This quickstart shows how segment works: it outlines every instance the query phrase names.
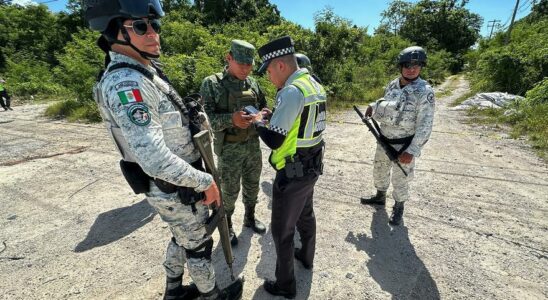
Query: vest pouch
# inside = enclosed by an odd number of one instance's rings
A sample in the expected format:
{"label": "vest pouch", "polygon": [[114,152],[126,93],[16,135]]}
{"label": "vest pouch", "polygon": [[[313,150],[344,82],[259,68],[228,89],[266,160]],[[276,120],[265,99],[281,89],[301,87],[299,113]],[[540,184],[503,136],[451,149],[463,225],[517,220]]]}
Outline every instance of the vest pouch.
{"label": "vest pouch", "polygon": [[140,194],[145,193],[150,191],[150,181],[151,177],[147,175],[137,163],[120,160],[120,167],[123,175],[135,194]]}
{"label": "vest pouch", "polygon": [[[244,107],[250,105],[256,107],[257,105],[257,98],[251,89],[244,91],[240,91],[228,89],[229,93],[228,98],[229,107],[231,107],[234,111],[238,111],[243,110]],[[246,129],[234,128],[227,130],[227,136],[225,137],[225,141],[234,143],[235,142],[242,142],[247,141],[249,137],[257,135],[256,130],[254,126],[250,126]]]}

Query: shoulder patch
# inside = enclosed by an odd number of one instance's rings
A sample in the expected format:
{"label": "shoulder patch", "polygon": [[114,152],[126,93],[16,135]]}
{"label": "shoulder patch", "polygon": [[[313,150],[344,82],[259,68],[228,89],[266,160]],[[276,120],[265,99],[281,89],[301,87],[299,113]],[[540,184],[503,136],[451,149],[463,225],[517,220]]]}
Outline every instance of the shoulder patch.
{"label": "shoulder patch", "polygon": [[131,122],[139,126],[145,126],[149,124],[151,120],[151,118],[148,107],[144,104],[138,103],[130,106],[127,110],[127,114]]}
{"label": "shoulder patch", "polygon": [[431,93],[428,93],[427,97],[427,101],[432,104],[433,102],[434,104],[434,93],[430,92]]}
{"label": "shoulder patch", "polygon": [[124,81],[115,85],[115,90],[117,90],[117,91],[124,88],[129,88],[134,89],[132,88],[137,88],[139,85],[137,81]]}
{"label": "shoulder patch", "polygon": [[128,104],[136,102],[142,102],[143,100],[141,93],[139,89],[131,89],[127,90],[121,91],[117,93],[122,104]]}

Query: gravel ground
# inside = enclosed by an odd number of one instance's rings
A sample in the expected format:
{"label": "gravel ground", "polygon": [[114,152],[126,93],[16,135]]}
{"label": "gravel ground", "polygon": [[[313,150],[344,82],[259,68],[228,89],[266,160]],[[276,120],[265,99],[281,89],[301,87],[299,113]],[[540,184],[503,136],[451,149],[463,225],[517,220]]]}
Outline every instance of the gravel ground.
{"label": "gravel ground", "polygon": [[[548,168],[523,140],[512,140],[500,129],[468,124],[464,113],[451,110],[447,105],[469,89],[466,81],[457,77],[452,94],[437,101],[434,131],[418,162],[410,200],[406,207],[403,226],[393,227],[387,224],[392,202],[386,208],[362,206],[358,197],[372,193],[372,160],[375,147],[374,141],[353,111],[332,115],[326,133],[325,173],[316,185],[315,208],[318,226],[317,254],[312,273],[296,263],[299,299],[547,299]],[[0,299],[161,299],[164,287],[163,255],[171,233],[142,196],[134,195],[124,181],[118,168],[118,156],[102,124],[77,124],[43,118],[44,105],[14,106],[14,111],[0,113]],[[274,278],[275,252],[270,231],[260,237],[242,226],[243,204],[239,201],[235,215],[235,229],[239,234],[240,244],[234,248],[236,275],[245,276],[244,299],[278,299],[268,295],[261,287],[264,278]],[[259,219],[269,223],[271,210],[271,188],[274,174],[266,161],[269,151],[263,144],[263,166],[260,199],[257,209]],[[220,287],[226,286],[231,280],[215,233],[214,263]],[[445,83],[437,91],[447,89]]]}

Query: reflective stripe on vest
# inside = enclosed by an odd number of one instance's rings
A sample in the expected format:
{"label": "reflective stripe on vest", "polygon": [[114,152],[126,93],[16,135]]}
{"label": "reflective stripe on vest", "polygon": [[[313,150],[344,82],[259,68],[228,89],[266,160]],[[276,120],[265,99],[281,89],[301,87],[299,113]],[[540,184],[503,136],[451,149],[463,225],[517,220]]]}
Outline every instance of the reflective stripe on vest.
{"label": "reflective stripe on vest", "polygon": [[304,105],[302,113],[295,121],[288,133],[281,147],[273,151],[270,160],[277,170],[281,170],[285,165],[285,157],[291,157],[297,152],[297,148],[309,148],[317,145],[323,140],[322,133],[325,128],[326,116],[326,94],[324,88],[314,80],[306,72],[291,83],[300,90],[304,96]]}

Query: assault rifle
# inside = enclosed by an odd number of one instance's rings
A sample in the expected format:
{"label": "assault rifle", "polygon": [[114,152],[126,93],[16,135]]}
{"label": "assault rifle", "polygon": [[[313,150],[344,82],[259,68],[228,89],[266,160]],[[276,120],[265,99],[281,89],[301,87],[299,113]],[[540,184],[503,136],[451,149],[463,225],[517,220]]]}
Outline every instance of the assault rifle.
{"label": "assault rifle", "polygon": [[[406,176],[408,176],[407,172],[403,168],[399,162],[398,157],[399,155],[397,150],[396,150],[381,137],[380,131],[377,130],[378,126],[372,118],[364,116],[362,112],[354,105],[353,107],[356,112],[359,116],[364,124],[367,126],[369,130],[374,136],[377,141],[381,146],[390,160],[391,161],[397,164],[397,165]],[[374,127],[373,125],[377,125]]]}
{"label": "assault rifle", "polygon": [[213,212],[206,223],[206,231],[210,234],[214,231],[216,227],[218,228],[225,260],[230,269],[232,282],[235,280],[232,266],[234,259],[230,242],[229,229],[225,211],[222,199],[222,194],[220,182],[220,178],[215,165],[213,155],[210,135],[207,130],[203,130],[193,136],[194,142],[198,149],[205,163],[206,171],[212,175],[219,188],[219,192],[221,197],[220,206],[218,207],[213,206]]}

